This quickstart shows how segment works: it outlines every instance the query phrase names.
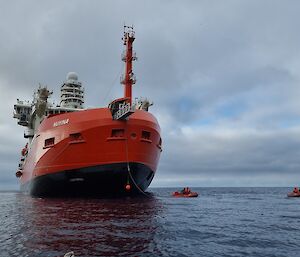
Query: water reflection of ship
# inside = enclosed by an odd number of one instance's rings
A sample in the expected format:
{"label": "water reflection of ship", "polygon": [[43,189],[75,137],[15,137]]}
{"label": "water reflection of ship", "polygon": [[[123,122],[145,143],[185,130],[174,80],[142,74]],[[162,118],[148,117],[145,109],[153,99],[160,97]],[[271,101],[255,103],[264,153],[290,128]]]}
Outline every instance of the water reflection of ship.
{"label": "water reflection of ship", "polygon": [[117,199],[74,199],[70,200],[62,199],[32,199],[32,204],[25,217],[31,226],[25,233],[24,237],[29,239],[26,243],[25,247],[30,253],[34,252],[41,256],[62,256],[69,251],[74,251],[76,256],[138,256],[141,254],[160,255],[159,250],[156,249],[155,236],[159,229],[157,217],[162,210],[162,206],[159,200],[152,196],[148,197],[140,197]]}

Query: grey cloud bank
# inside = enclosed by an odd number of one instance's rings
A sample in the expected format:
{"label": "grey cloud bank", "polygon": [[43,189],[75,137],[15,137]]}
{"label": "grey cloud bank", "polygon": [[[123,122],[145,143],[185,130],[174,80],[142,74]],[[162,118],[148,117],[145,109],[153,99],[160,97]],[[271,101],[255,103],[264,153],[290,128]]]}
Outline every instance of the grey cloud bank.
{"label": "grey cloud bank", "polygon": [[12,117],[13,105],[17,98],[30,100],[39,81],[55,91],[53,101],[59,97],[59,87],[68,71],[76,71],[86,90],[86,106],[102,106],[122,94],[123,89],[118,83],[123,64],[120,59],[122,28],[124,21],[135,25],[137,39],[135,45],[139,60],[134,64],[138,82],[134,89],[134,96],[147,96],[156,103],[151,110],[159,119],[162,129],[164,149],[158,171],[151,186],[174,186],[187,184],[195,186],[293,186],[300,183],[299,155],[300,151],[300,35],[298,31],[300,20],[298,13],[300,5],[297,1],[251,1],[71,1],[23,1],[1,2],[0,17],[0,87],[1,91],[0,142],[0,188],[16,188],[18,182],[14,177],[20,150],[25,143],[22,128],[18,127]]}

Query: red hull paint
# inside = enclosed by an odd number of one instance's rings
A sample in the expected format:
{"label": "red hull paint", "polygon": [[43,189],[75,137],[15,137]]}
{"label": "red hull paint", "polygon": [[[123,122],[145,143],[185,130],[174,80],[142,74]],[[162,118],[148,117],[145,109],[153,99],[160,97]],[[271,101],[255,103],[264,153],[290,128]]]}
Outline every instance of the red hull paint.
{"label": "red hull paint", "polygon": [[[161,147],[160,128],[154,116],[146,111],[137,110],[130,116],[128,120],[121,121],[113,120],[109,108],[96,108],[77,112],[67,113],[45,118],[41,124],[34,138],[24,165],[22,178],[20,178],[22,186],[27,183],[40,176],[52,174],[64,171],[102,165],[125,162],[140,163],[147,166],[154,172],[156,171],[161,151]],[[119,137],[111,135],[114,129],[124,130],[124,135]],[[45,140],[54,138],[54,145],[45,147]],[[142,137],[142,131],[150,132],[150,138],[146,139]],[[73,139],[71,135],[80,133],[80,137]],[[67,121],[65,124],[60,121]]]}

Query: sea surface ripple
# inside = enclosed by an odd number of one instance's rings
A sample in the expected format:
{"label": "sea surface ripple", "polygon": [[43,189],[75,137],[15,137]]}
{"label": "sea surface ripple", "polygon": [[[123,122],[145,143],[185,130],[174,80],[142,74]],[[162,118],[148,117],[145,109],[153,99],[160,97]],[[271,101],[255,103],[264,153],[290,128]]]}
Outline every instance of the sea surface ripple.
{"label": "sea surface ripple", "polygon": [[0,192],[0,256],[34,256],[64,256],[66,252],[74,251],[76,257],[81,256],[210,256],[260,256],[265,257],[272,256],[300,256],[300,198],[287,198],[286,193],[292,189],[286,188],[193,188],[201,195],[197,198],[172,198],[170,194],[177,189],[167,188],[150,188],[147,196],[117,198],[113,199],[82,199],[52,198],[48,199],[34,198],[18,192]]}

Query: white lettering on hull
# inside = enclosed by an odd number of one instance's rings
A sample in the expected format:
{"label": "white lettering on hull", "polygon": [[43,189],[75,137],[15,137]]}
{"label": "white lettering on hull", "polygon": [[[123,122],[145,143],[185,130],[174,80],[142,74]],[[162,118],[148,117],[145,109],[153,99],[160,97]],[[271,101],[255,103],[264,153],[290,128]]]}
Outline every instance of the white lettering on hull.
{"label": "white lettering on hull", "polygon": [[53,127],[55,127],[67,124],[69,123],[69,119],[63,119],[65,120],[61,120],[53,123]]}

